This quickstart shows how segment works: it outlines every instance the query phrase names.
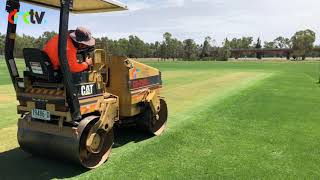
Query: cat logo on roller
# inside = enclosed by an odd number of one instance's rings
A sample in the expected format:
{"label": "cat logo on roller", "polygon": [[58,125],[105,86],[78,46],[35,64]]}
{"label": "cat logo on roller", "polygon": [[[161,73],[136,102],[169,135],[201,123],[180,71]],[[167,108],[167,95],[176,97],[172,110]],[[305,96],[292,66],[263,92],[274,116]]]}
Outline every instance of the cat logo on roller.
{"label": "cat logo on roller", "polygon": [[81,92],[81,96],[86,96],[94,94],[93,93],[93,88],[94,84],[91,84],[87,85],[82,85],[80,90]]}

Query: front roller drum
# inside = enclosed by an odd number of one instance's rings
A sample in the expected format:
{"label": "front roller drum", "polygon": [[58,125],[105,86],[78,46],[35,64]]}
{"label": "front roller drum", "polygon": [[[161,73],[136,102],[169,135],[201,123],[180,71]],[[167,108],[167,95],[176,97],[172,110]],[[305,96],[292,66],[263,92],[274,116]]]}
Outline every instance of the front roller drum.
{"label": "front roller drum", "polygon": [[[99,119],[97,116],[91,116],[81,120],[78,127],[66,127],[60,128],[56,125],[37,121],[28,121],[27,115],[25,118],[19,119],[18,126],[18,142],[23,150],[34,155],[38,155],[54,159],[73,162],[81,165],[86,168],[93,169],[98,167],[104,163],[109,157],[113,143],[113,131],[111,130],[107,132],[100,130],[93,135],[89,135],[90,130]],[[86,143],[89,137],[93,137],[90,144]]]}

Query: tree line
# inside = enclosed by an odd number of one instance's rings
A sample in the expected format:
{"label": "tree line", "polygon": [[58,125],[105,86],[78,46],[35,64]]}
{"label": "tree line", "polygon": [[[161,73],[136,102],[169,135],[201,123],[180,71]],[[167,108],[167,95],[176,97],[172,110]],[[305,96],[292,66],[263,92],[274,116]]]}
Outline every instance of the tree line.
{"label": "tree line", "polygon": [[[320,52],[312,51],[315,48],[320,48],[320,46],[315,46],[316,34],[311,30],[307,29],[302,31],[297,32],[290,38],[280,36],[271,41],[265,41],[262,46],[262,43],[259,37],[256,41],[251,37],[243,37],[230,39],[226,38],[220,46],[216,45],[216,41],[210,37],[206,37],[202,43],[198,44],[192,39],[186,39],[182,41],[174,37],[168,32],[164,33],[163,40],[150,43],[144,41],[137,36],[131,35],[127,38],[122,38],[115,40],[104,37],[96,38],[96,48],[101,48],[106,50],[109,54],[121,56],[127,56],[133,58],[156,58],[164,60],[168,59],[179,60],[181,59],[186,60],[227,60],[231,55],[232,49],[259,49],[263,48],[272,49],[283,49],[285,48],[294,50],[293,56],[300,57],[312,56],[313,57],[320,57]],[[36,37],[25,35],[16,35],[16,43],[14,52],[16,57],[23,57],[23,48],[38,48],[42,49],[46,42],[54,36],[56,35],[56,32],[44,32],[40,37]],[[0,43],[0,54],[4,55],[4,43]],[[0,41],[4,42],[6,36],[0,33]]]}

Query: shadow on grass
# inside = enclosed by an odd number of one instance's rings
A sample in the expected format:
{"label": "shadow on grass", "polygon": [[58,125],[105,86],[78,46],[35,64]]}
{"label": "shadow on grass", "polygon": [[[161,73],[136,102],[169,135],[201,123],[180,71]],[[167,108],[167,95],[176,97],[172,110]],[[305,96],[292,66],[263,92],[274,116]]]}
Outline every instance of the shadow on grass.
{"label": "shadow on grass", "polygon": [[[33,180],[40,179],[44,180],[56,178],[70,178],[81,174],[87,172],[87,170],[76,165],[63,162],[58,160],[54,160],[33,156],[25,152],[19,148],[15,148],[17,149],[10,150],[6,152],[0,153],[0,180],[6,179],[10,180],[15,179],[31,179]],[[115,132],[115,140],[113,148],[118,148],[127,144],[128,143],[133,142],[137,143],[150,138],[151,136],[145,133],[138,131],[134,129],[124,128],[126,129],[117,129]]]}
{"label": "shadow on grass", "polygon": [[86,170],[78,166],[53,160],[51,160],[39,157],[36,157],[24,152],[19,148],[17,148],[6,152],[0,153],[0,179],[41,179],[64,178],[74,177],[75,176],[86,172]]}
{"label": "shadow on grass", "polygon": [[118,148],[123,146],[127,144],[132,142],[137,143],[149,139],[153,137],[150,133],[143,132],[145,131],[137,130],[136,128],[132,128],[128,127],[129,128],[119,128],[115,129],[114,134],[115,132],[115,136],[113,148]]}

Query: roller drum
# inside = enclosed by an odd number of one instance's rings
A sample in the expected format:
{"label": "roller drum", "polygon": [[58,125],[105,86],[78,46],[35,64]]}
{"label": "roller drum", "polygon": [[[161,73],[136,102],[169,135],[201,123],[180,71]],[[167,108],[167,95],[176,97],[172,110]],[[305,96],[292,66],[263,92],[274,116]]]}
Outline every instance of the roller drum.
{"label": "roller drum", "polygon": [[57,159],[82,165],[83,167],[91,169],[95,168],[103,164],[108,158],[111,151],[112,146],[113,142],[113,131],[106,132],[100,137],[104,139],[101,151],[95,154],[88,152],[85,141],[86,142],[90,128],[100,119],[96,116],[90,116],[80,121],[79,127],[69,127],[65,126],[60,128],[56,125],[51,124],[44,122],[33,121],[29,121],[25,118],[19,119],[18,126],[18,141],[21,148],[25,151],[32,154],[46,157],[52,159]]}

